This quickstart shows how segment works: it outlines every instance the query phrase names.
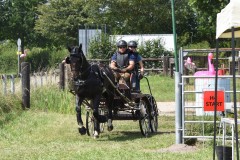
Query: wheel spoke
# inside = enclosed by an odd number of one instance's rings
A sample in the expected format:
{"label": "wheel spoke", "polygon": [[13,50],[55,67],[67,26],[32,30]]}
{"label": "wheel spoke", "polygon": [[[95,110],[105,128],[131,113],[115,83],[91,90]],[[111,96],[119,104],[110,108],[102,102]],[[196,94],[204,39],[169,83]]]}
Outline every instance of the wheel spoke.
{"label": "wheel spoke", "polygon": [[139,121],[140,129],[143,136],[147,137],[150,130],[150,123],[149,116],[148,112],[149,114],[148,109],[146,103],[144,100],[141,100],[139,106],[140,104],[140,109],[141,119]]}
{"label": "wheel spoke", "polygon": [[87,111],[86,118],[86,127],[88,136],[94,136],[94,118],[92,112],[93,111]]}

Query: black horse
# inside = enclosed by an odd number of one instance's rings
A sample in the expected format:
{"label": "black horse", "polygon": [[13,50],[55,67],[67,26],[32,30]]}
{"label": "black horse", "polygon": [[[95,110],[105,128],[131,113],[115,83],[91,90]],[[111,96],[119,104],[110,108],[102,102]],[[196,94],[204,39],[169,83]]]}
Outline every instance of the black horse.
{"label": "black horse", "polygon": [[[69,53],[70,51],[70,56],[66,58],[66,63],[70,64],[72,75],[71,81],[72,85],[72,89],[76,96],[76,110],[77,122],[79,126],[79,134],[86,134],[86,129],[84,126],[81,115],[81,107],[82,103],[86,100],[91,100],[90,106],[93,110],[93,115],[95,120],[94,129],[94,137],[98,137],[100,131],[99,124],[101,122],[108,122],[108,129],[110,132],[113,128],[112,123],[112,110],[114,95],[113,90],[114,92],[114,76],[112,71],[108,66],[101,64],[91,64],[87,61],[85,56],[82,50],[82,46],[81,43],[79,47],[68,47]],[[100,101],[103,96],[106,100],[106,102],[108,109],[108,117],[99,114],[98,110]]]}

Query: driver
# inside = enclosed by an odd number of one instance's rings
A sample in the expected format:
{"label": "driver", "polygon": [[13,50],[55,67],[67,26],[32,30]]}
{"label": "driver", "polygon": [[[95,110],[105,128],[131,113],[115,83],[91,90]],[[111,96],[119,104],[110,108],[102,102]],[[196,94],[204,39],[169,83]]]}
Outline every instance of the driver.
{"label": "driver", "polygon": [[127,83],[129,87],[130,77],[131,72],[134,68],[135,62],[135,56],[129,52],[129,49],[127,49],[127,42],[123,40],[121,40],[117,42],[117,44],[118,50],[114,53],[111,59],[110,67],[114,72],[114,74],[117,80],[117,82],[119,81],[120,77],[123,77],[126,82],[128,82]]}

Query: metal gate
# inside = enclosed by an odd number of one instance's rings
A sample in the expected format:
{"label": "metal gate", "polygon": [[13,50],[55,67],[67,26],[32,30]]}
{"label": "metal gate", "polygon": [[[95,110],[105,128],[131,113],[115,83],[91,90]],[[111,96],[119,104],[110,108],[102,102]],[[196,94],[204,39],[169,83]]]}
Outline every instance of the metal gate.
{"label": "metal gate", "polygon": [[[194,56],[195,54],[200,55],[206,55],[210,52],[215,52],[215,49],[202,49],[184,50],[180,49],[180,64],[181,82],[181,86],[182,94],[181,92],[182,120],[182,136],[183,142],[189,139],[194,138],[204,138],[202,139],[210,138],[214,138],[214,111],[204,111],[204,91],[210,91],[215,89],[215,76],[194,76],[194,72],[192,73],[188,73],[184,72],[184,65],[189,55]],[[217,126],[219,123],[220,119],[223,114],[231,116],[231,111],[233,111],[233,87],[232,83],[233,79],[232,75],[229,75],[229,70],[229,66],[225,66],[225,68],[228,72],[228,74],[224,75],[218,75],[218,90],[224,91],[225,107],[225,112],[217,112]],[[236,82],[237,86],[236,90],[237,104],[238,110],[240,103],[240,75],[236,75]],[[231,49],[220,49],[220,53],[221,52],[231,51]],[[229,60],[226,57],[225,60]],[[240,49],[235,50],[239,51]]]}

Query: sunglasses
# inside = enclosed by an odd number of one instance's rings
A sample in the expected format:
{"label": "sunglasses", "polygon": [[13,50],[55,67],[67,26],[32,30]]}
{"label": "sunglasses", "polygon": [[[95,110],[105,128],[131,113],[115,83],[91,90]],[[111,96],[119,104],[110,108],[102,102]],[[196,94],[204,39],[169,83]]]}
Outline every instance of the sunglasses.
{"label": "sunglasses", "polygon": [[126,48],[126,46],[121,46],[117,48],[123,49],[121,48]]}
{"label": "sunglasses", "polygon": [[129,48],[138,48],[135,46],[129,46]]}

